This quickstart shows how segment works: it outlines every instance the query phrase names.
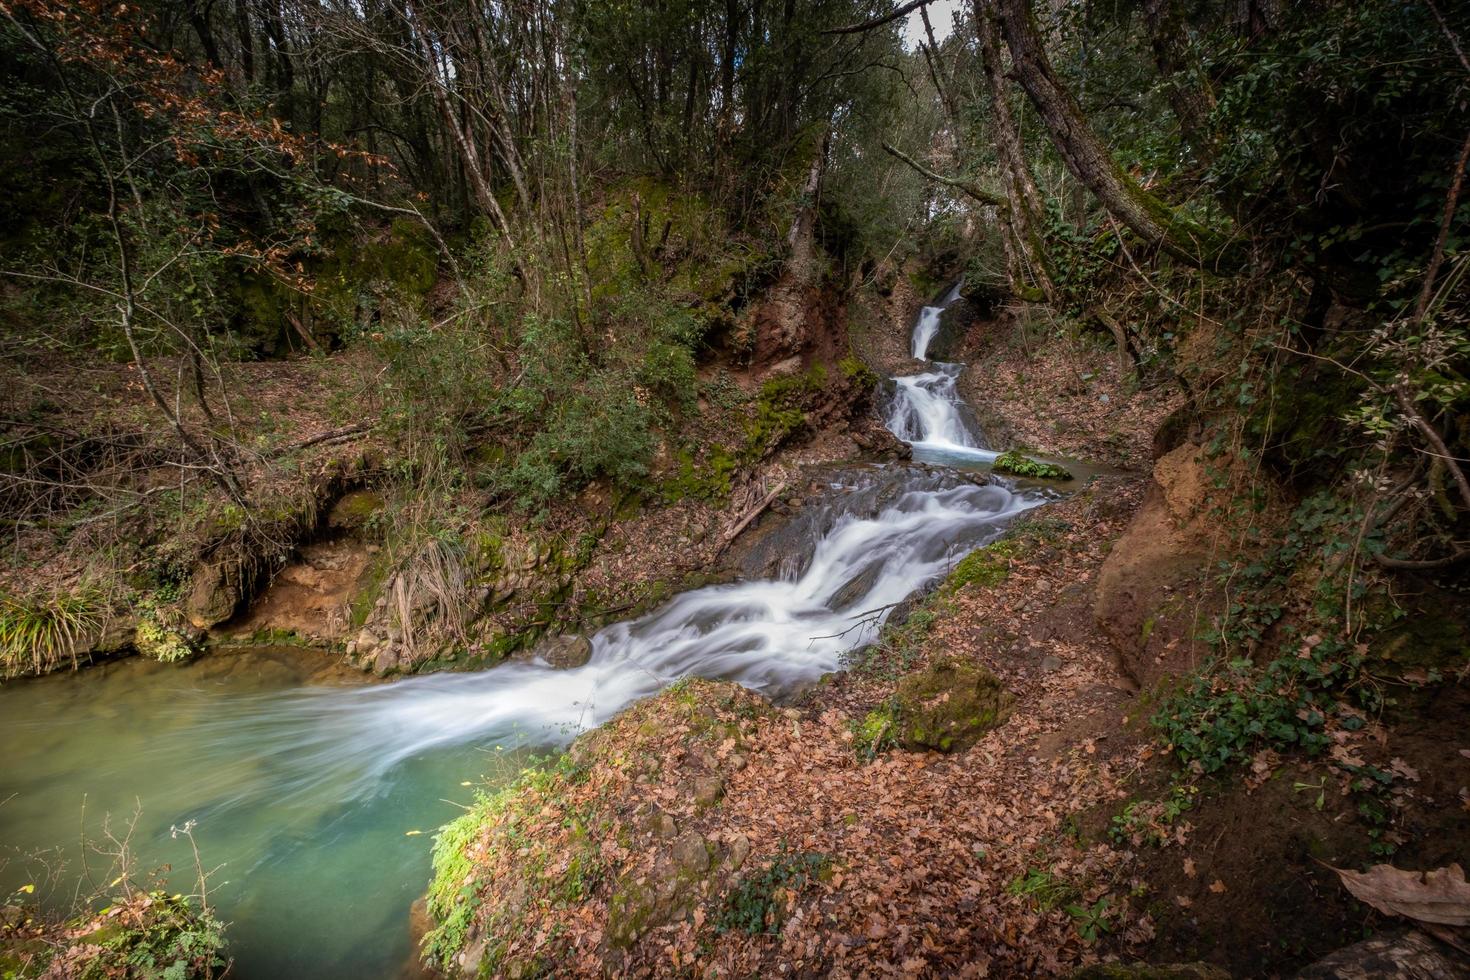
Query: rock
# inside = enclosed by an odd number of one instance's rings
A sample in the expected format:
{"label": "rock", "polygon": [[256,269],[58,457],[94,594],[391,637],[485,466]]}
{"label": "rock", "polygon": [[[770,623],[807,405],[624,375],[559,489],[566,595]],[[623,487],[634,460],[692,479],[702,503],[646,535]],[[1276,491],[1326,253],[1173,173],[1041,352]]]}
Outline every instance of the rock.
{"label": "rock", "polygon": [[583,666],[589,661],[593,650],[592,642],[586,637],[578,634],[562,634],[542,641],[533,651],[533,655],[543,660],[554,669],[571,669]]}
{"label": "rock", "polygon": [[646,817],[644,823],[645,829],[657,837],[668,839],[674,837],[678,831],[677,824],[674,817],[655,805],[653,805]]}
{"label": "rock", "polygon": [[1041,659],[1040,666],[1043,671],[1052,672],[1061,669],[1063,662],[1055,656],[1047,655]]}
{"label": "rock", "polygon": [[1415,930],[1376,937],[1338,950],[1310,965],[1296,975],[1301,980],[1412,980],[1467,980],[1470,976],[1470,963],[1447,945],[1439,943],[1425,933]]}
{"label": "rock", "polygon": [[751,843],[747,836],[740,834],[729,841],[726,862],[727,867],[732,871],[738,870],[744,863],[751,851]]}
{"label": "rock", "polygon": [[231,618],[243,599],[238,565],[232,562],[222,561],[214,564],[201,565],[194,572],[184,610],[190,623],[198,629],[208,629]]}
{"label": "rock", "polygon": [[724,780],[717,775],[696,776],[692,782],[691,796],[697,807],[706,808],[714,805],[720,801],[724,791]]}
{"label": "rock", "polygon": [[898,710],[897,741],[908,750],[931,749],[946,752],[962,751],[975,743],[984,733],[1005,721],[1014,706],[1014,698],[988,670],[951,660],[942,660],[923,670],[907,676],[900,682],[896,694]]}
{"label": "rock", "polygon": [[400,660],[396,646],[388,644],[380,648],[374,660],[373,671],[379,675],[386,675],[398,669]]}
{"label": "rock", "polygon": [[710,854],[706,841],[696,832],[690,831],[678,837],[674,842],[671,849],[671,856],[675,864],[682,873],[702,874],[710,868]]}

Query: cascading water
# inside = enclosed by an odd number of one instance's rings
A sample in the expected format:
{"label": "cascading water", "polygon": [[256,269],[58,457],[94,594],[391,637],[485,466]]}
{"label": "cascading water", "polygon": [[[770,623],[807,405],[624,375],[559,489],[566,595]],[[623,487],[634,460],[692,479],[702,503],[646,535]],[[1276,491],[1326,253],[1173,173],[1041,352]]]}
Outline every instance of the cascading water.
{"label": "cascading water", "polygon": [[84,797],[87,814],[142,812],[130,845],[147,866],[190,867],[188,846],[171,831],[191,820],[209,864],[224,864],[212,881],[211,901],[230,926],[235,976],[386,976],[410,954],[406,909],[428,878],[428,846],[420,836],[456,815],[446,797],[464,798],[487,777],[512,777],[524,747],[556,746],[684,675],[726,678],[778,696],[839,667],[844,653],[871,640],[895,603],[943,573],[967,551],[999,536],[1008,520],[1042,500],[945,471],[869,466],[845,470],[802,509],[811,551],[779,577],[688,591],[644,617],[604,628],[592,637],[592,658],[581,668],[559,672],[542,663],[512,663],[475,674],[438,674],[373,686],[301,686],[283,662],[222,653],[179,668],[135,660],[0,690],[0,735],[8,749],[0,786],[0,839],[15,851],[0,855],[0,894],[31,880],[24,856],[72,841]]}
{"label": "cascading water", "polygon": [[[992,461],[999,455],[985,446],[983,437],[967,416],[968,410],[956,389],[962,365],[944,362],[929,362],[932,370],[923,373],[892,378],[895,387],[885,422],[890,431],[913,447],[916,460],[950,464],[985,463]],[[960,280],[944,293],[937,305],[922,308],[912,332],[912,350],[914,358],[923,360],[938,331],[943,310],[957,298],[962,285]]]}
{"label": "cascading water", "polygon": [[912,334],[912,342],[911,353],[914,358],[922,360],[927,358],[928,348],[937,334],[941,324],[941,315],[944,309],[956,299],[963,284],[961,279],[942,295],[937,305],[924,307],[921,311]]}

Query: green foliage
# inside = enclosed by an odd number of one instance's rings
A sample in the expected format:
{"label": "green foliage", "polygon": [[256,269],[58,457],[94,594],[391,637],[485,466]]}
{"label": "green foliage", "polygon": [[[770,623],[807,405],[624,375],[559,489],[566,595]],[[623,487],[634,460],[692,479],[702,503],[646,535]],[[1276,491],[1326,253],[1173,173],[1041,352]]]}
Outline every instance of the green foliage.
{"label": "green foliage", "polygon": [[99,591],[87,585],[72,590],[36,592],[26,595],[0,593],[0,670],[9,677],[23,673],[43,673],[53,669],[68,657],[74,661],[78,648],[101,630],[108,610],[104,598]]}
{"label": "green foliage", "polygon": [[194,651],[185,637],[178,632],[164,625],[151,615],[145,615],[140,621],[135,636],[135,644],[140,654],[165,663],[178,663],[193,657]]}
{"label": "green foliage", "polygon": [[[599,855],[588,846],[564,868],[546,874],[544,853],[538,853],[522,827],[527,804],[539,811],[560,788],[584,777],[565,754],[552,759],[533,760],[511,783],[492,793],[480,792],[464,814],[442,827],[435,836],[432,856],[433,876],[427,894],[428,913],[435,925],[422,939],[420,951],[426,962],[453,975],[455,957],[461,952],[478,913],[487,908],[490,938],[515,929],[513,919],[520,911],[499,904],[481,905],[473,846],[493,834],[493,846],[516,848],[528,891],[565,905],[582,899],[604,872]],[[481,967],[493,973],[505,953],[501,942],[492,942]],[[577,814],[569,814],[567,820],[578,821]]]}
{"label": "green foliage", "polygon": [[1067,469],[1057,464],[1043,462],[1024,455],[1017,451],[1011,450],[999,456],[992,464],[992,471],[1033,479],[1071,480],[1071,475]]}
{"label": "green foliage", "polygon": [[739,930],[752,935],[774,935],[781,931],[791,898],[827,875],[831,867],[831,857],[815,852],[788,852],[783,844],[778,852],[762,870],[742,877],[725,897],[723,906],[715,922],[715,928],[721,933]]}
{"label": "green foliage", "polygon": [[1111,902],[1106,895],[1090,905],[1082,904],[1070,904],[1064,909],[1074,920],[1074,926],[1080,938],[1089,943],[1095,942],[1103,935],[1112,931],[1112,919],[1113,913],[1109,906]]}
{"label": "green foliage", "polygon": [[1006,886],[1007,893],[1013,896],[1027,898],[1041,911],[1049,911],[1060,907],[1080,897],[1080,893],[1075,885],[1047,870],[1041,869],[1029,869],[1022,875],[1009,882]]}
{"label": "green foliage", "polygon": [[[1309,496],[1295,511],[1278,545],[1247,566],[1222,562],[1221,577],[1234,585],[1234,597],[1221,621],[1206,638],[1223,652],[1221,657],[1167,698],[1152,721],[1180,760],[1201,772],[1215,772],[1245,760],[1262,747],[1299,748],[1315,754],[1328,746],[1327,725],[1331,719],[1350,729],[1363,725],[1359,709],[1376,709],[1381,703],[1376,686],[1360,683],[1368,645],[1341,635],[1346,603],[1368,604],[1374,581],[1367,575],[1350,575],[1351,566],[1342,561],[1354,547],[1373,547],[1356,539],[1362,515],[1329,492]],[[1286,591],[1305,564],[1337,570],[1314,577],[1309,604],[1300,617],[1283,623]],[[1270,652],[1250,657],[1231,652],[1251,650],[1266,643]],[[1385,611],[1376,626],[1383,626],[1395,614]]]}
{"label": "green foliage", "polygon": [[1193,807],[1198,790],[1193,784],[1176,782],[1162,800],[1131,800],[1121,812],[1112,818],[1109,835],[1115,844],[1121,845],[1146,843],[1155,846],[1163,846],[1171,837],[1173,827],[1181,816]]}

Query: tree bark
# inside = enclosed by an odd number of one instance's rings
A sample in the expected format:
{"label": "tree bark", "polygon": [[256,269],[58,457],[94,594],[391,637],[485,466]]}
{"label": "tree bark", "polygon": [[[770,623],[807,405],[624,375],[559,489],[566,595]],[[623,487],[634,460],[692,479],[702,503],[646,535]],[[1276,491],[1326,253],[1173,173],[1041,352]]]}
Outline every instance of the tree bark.
{"label": "tree bark", "polygon": [[1006,226],[1012,237],[1010,249],[1015,269],[1010,270],[1013,290],[1023,296],[1032,288],[1024,281],[1016,281],[1016,273],[1033,278],[1042,296],[1049,300],[1057,299],[1057,291],[1043,243],[1038,228],[1042,218],[1043,202],[1024,155],[1019,129],[1011,112],[1008,87],[1003,71],[1000,38],[993,4],[975,0],[974,9],[977,34],[980,42],[982,67],[992,104],[992,128],[1011,206]]}
{"label": "tree bark", "polygon": [[1207,163],[1214,157],[1215,147],[1207,123],[1214,101],[1213,93],[1204,81],[1191,75],[1186,59],[1188,41],[1183,19],[1174,0],[1144,0],[1143,8],[1156,68],[1164,81],[1169,102],[1179,124],[1182,137],[1200,163]]}
{"label": "tree bark", "polygon": [[438,63],[424,26],[412,2],[404,4],[404,12],[410,21],[409,28],[414,37],[423,61],[422,68],[445,127],[456,144],[469,183],[479,209],[492,220],[508,245],[513,249],[515,245],[508,221],[496,198],[483,168],[475,142],[458,118],[440,74]]}
{"label": "tree bark", "polygon": [[1125,173],[1089,125],[1075,99],[1059,81],[1046,56],[1033,16],[1029,0],[989,0],[999,10],[1004,34],[1018,80],[1032,102],[1070,173],[1096,196],[1109,213],[1146,242],[1191,265],[1220,272],[1230,271],[1240,262],[1235,250],[1226,238],[1179,213],[1147,191]]}

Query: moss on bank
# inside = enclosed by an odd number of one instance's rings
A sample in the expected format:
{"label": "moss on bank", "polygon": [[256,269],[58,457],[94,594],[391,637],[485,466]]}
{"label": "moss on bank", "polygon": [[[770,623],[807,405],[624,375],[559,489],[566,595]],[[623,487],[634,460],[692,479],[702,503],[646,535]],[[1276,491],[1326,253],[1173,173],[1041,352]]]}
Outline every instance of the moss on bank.
{"label": "moss on bank", "polygon": [[[533,975],[554,963],[566,965],[583,955],[605,956],[627,949],[652,928],[686,917],[694,907],[719,894],[745,856],[679,822],[716,811],[750,725],[774,710],[763,699],[732,684],[686,679],[634,706],[603,727],[579,737],[567,753],[529,769],[506,788],[479,795],[468,811],[437,834],[427,907],[434,925],[421,944],[425,960],[450,975]],[[581,906],[603,925],[595,951],[575,942],[556,926],[573,906]],[[671,797],[689,810],[676,820],[667,808]],[[663,768],[668,759],[686,759],[675,771]],[[680,779],[676,786],[660,786],[660,777]]]}

